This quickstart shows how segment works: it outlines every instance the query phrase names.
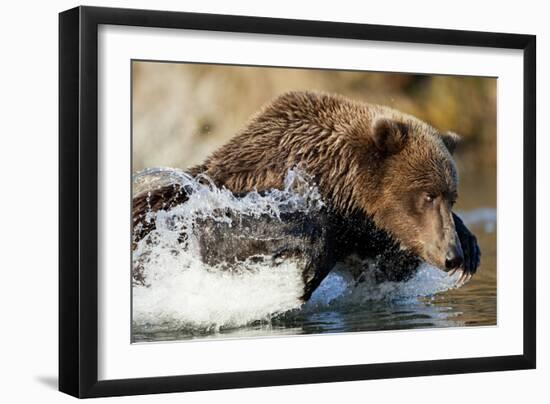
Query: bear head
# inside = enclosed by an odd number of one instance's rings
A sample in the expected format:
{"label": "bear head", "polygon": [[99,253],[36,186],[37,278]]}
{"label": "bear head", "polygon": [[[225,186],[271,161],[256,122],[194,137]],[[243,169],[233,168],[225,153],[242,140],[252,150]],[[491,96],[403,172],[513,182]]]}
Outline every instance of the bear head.
{"label": "bear head", "polygon": [[315,92],[301,91],[284,94],[268,104],[252,118],[241,132],[207,158],[202,164],[189,170],[193,176],[203,172],[219,186],[223,186],[235,193],[266,190],[284,187],[284,179],[290,169],[298,167],[312,177],[328,206],[343,217],[366,216],[373,221],[376,227],[388,233],[399,246],[438,268],[450,270],[460,267],[463,257],[451,210],[457,197],[458,174],[452,155],[459,136],[452,133],[441,133],[419,119],[387,107],[351,100],[342,96]]}
{"label": "bear head", "polygon": [[[368,213],[377,225],[399,241],[402,247],[413,252],[428,263],[444,270],[454,270],[463,264],[463,252],[453,219],[452,208],[458,196],[458,173],[452,154],[459,137],[452,132],[440,133],[428,125],[411,117],[393,116],[389,115],[369,120],[368,127],[359,126],[362,137],[366,136],[370,147],[373,152],[364,160],[369,186],[358,190],[354,193],[364,211]],[[373,180],[376,186],[372,186]]]}

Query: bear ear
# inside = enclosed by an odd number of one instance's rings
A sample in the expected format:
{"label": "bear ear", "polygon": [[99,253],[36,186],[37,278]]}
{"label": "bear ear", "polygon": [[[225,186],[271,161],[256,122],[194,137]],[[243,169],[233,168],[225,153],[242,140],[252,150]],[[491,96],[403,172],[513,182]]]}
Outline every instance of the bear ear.
{"label": "bear ear", "polygon": [[409,127],[403,123],[389,119],[383,118],[375,121],[373,128],[372,138],[377,149],[385,155],[390,155],[399,152],[404,146],[408,137]]}
{"label": "bear ear", "polygon": [[444,144],[452,156],[453,152],[454,154],[455,149],[461,138],[458,134],[454,133],[455,132],[448,131],[448,132],[441,134],[440,135],[441,138]]}

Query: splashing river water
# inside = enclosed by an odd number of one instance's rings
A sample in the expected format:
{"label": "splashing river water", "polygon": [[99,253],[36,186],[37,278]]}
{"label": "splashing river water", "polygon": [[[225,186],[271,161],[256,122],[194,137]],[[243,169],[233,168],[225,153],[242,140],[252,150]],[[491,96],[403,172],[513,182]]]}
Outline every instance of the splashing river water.
{"label": "splashing river water", "polygon": [[[169,209],[148,214],[147,220],[155,221],[156,229],[138,243],[132,255],[133,265],[141,265],[147,280],[146,285],[134,283],[132,294],[132,333],[134,342],[190,339],[197,338],[258,336],[371,330],[466,325],[459,319],[461,312],[439,300],[440,293],[452,289],[458,276],[451,277],[436,268],[423,264],[411,280],[404,282],[377,282],[368,274],[359,284],[350,272],[354,260],[337,264],[305,304],[300,299],[304,286],[300,267],[291,260],[280,263],[274,268],[268,261],[244,260],[229,272],[221,265],[207,265],[201,259],[198,240],[194,230],[198,221],[205,218],[230,224],[237,217],[259,217],[266,214],[277,219],[282,213],[297,212],[314,213],[323,207],[318,190],[311,185],[306,175],[296,170],[289,171],[283,190],[275,190],[262,194],[253,192],[238,198],[225,189],[216,187],[204,177],[199,181],[176,169],[150,169],[136,175],[134,179],[134,195],[169,184],[176,184],[190,191],[188,202]],[[494,230],[492,211],[469,212],[470,225],[476,225],[478,220],[486,229]],[[224,214],[229,208],[233,214],[233,220]],[[183,233],[185,242],[181,242]]]}

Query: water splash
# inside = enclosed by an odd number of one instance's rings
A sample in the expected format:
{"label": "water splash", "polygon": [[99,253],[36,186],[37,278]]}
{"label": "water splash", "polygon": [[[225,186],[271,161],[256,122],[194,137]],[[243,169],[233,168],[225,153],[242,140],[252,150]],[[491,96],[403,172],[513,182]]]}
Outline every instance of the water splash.
{"label": "water splash", "polygon": [[[456,279],[433,267],[422,265],[415,276],[407,282],[376,282],[371,272],[366,272],[359,282],[350,270],[351,262],[337,264],[306,304],[301,301],[304,285],[301,270],[295,261],[290,260],[274,265],[270,256],[262,260],[250,259],[236,263],[230,272],[219,266],[206,265],[200,258],[199,241],[194,231],[198,219],[206,219],[231,224],[240,217],[259,217],[265,214],[278,219],[282,213],[303,212],[314,213],[324,207],[319,192],[308,176],[298,170],[289,170],[282,190],[272,190],[266,193],[252,192],[237,198],[228,189],[216,187],[206,176],[194,178],[180,170],[161,168],[147,170],[136,175],[134,179],[134,195],[168,185],[180,186],[189,196],[187,202],[169,209],[148,213],[148,220],[154,221],[156,228],[146,237],[138,242],[132,256],[133,264],[141,266],[147,282],[133,285],[133,331],[170,330],[185,330],[191,333],[207,333],[260,322],[269,323],[271,319],[289,312],[298,313],[310,313],[352,307],[357,309],[371,301],[413,299],[446,290],[454,286]],[[226,213],[229,209],[232,213],[230,218]]]}
{"label": "water splash", "polygon": [[364,273],[359,282],[352,274],[349,267],[350,262],[337,264],[313,294],[310,300],[302,308],[309,311],[330,308],[330,309],[353,307],[359,308],[363,305],[373,301],[392,301],[402,303],[442,292],[455,287],[459,275],[448,276],[445,272],[427,264],[421,264],[416,273],[410,280],[402,282],[388,281],[378,283],[374,277],[375,263],[370,263],[372,270]]}
{"label": "water splash", "polygon": [[[141,266],[146,279],[146,285],[133,285],[133,319],[134,327],[190,328],[200,330],[215,330],[221,327],[237,327],[255,321],[264,321],[278,314],[300,306],[304,286],[301,272],[295,262],[289,261],[275,266],[269,265],[271,257],[267,257],[262,263],[250,259],[239,263],[229,272],[219,266],[210,266],[201,262],[198,237],[193,230],[199,218],[229,223],[243,216],[259,217],[265,214],[278,219],[283,212],[314,212],[322,208],[323,204],[317,188],[310,184],[309,178],[297,170],[290,170],[285,180],[283,189],[270,191],[266,193],[251,192],[238,198],[225,188],[217,188],[204,175],[196,179],[179,170],[157,169],[138,174],[135,181],[135,193],[167,185],[178,185],[189,194],[187,202],[171,209],[148,213],[148,220],[154,220],[156,229],[137,243],[132,258],[134,266]],[[224,213],[231,209],[231,218]]]}

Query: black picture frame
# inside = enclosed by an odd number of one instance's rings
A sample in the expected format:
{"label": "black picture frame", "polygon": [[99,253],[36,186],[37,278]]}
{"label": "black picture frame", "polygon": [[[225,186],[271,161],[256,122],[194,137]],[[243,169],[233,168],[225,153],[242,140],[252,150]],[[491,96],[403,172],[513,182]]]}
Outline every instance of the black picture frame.
{"label": "black picture frame", "polygon": [[[536,365],[536,256],[535,252],[536,200],[535,124],[536,116],[536,36],[528,35],[403,27],[360,24],[144,10],[78,7],[59,14],[59,266],[59,390],[77,397],[96,397],[314,383],[525,369],[533,369]],[[98,79],[98,28],[100,24],[201,30],[379,41],[517,49],[522,50],[524,59],[523,130],[524,151],[523,162],[523,217],[524,221],[523,244],[524,257],[523,270],[523,354],[507,356],[289,369],[98,381]]]}

